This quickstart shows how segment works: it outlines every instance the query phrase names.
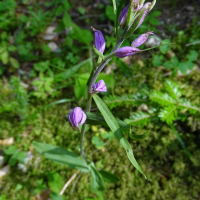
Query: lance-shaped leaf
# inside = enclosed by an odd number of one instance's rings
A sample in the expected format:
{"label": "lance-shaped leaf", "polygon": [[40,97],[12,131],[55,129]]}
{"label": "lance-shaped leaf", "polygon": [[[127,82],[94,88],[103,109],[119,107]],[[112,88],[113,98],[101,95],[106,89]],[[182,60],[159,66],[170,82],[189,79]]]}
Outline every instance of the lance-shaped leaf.
{"label": "lance-shaped leaf", "polygon": [[98,51],[93,44],[93,49],[98,56],[102,58],[102,60],[105,60],[105,58],[102,52]]}
{"label": "lance-shaped leaf", "polygon": [[[104,118],[100,113],[96,113],[86,112],[87,118],[85,123],[87,124],[98,125],[108,126],[108,125]],[[127,134],[129,134],[131,129],[131,126],[128,124],[127,124],[124,122],[118,119],[116,119],[116,120],[120,127],[122,131],[126,133]]]}
{"label": "lance-shaped leaf", "polygon": [[94,164],[95,163],[91,163],[89,166],[90,171],[91,175],[90,186],[90,190],[95,193],[101,198],[103,198],[105,190],[105,185],[104,180],[102,176],[98,170],[96,168]]}
{"label": "lance-shaped leaf", "polygon": [[99,171],[103,178],[105,182],[111,183],[115,183],[119,181],[120,179],[118,177],[111,173],[103,170],[101,170]]}
{"label": "lance-shaped leaf", "polygon": [[46,158],[51,160],[56,163],[60,164],[65,165],[73,169],[77,169],[83,172],[89,172],[89,170],[86,161],[78,156],[78,155],[70,151],[68,151],[58,146],[42,143],[34,141],[32,144],[32,145],[35,149],[36,150]]}
{"label": "lance-shaped leaf", "polygon": [[130,161],[136,168],[137,169],[145,176],[146,179],[146,176],[134,157],[132,149],[129,143],[126,138],[122,132],[122,131],[119,125],[114,117],[111,112],[103,101],[99,96],[95,95],[93,95],[94,100],[97,106],[102,114],[104,118],[111,130],[114,134],[117,139],[125,150]]}

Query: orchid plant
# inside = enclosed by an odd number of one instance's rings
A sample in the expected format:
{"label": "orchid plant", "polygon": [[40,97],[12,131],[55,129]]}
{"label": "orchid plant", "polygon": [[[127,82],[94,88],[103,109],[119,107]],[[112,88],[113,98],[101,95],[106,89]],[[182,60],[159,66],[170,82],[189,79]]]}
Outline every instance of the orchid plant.
{"label": "orchid plant", "polygon": [[[93,27],[92,28],[95,38],[95,46],[93,47],[98,56],[97,68],[92,71],[86,86],[86,92],[87,106],[84,113],[83,108],[77,107],[69,114],[68,118],[71,123],[73,128],[78,128],[81,133],[80,145],[81,157],[70,151],[65,150],[57,146],[36,142],[32,144],[34,148],[47,158],[60,164],[63,164],[71,168],[80,170],[82,172],[91,173],[91,177],[90,188],[92,192],[96,193],[99,198],[103,199],[105,188],[104,179],[113,179],[114,175],[108,172],[104,173],[96,169],[95,164],[87,158],[87,155],[84,151],[84,138],[87,124],[92,124],[94,125],[103,124],[109,127],[116,138],[124,149],[130,161],[134,166],[138,170],[146,177],[146,176],[142,169],[137,162],[135,158],[130,144],[124,135],[124,133],[129,133],[131,130],[131,126],[120,120],[115,118],[105,103],[97,94],[102,92],[106,92],[107,88],[104,80],[100,80],[99,82],[95,83],[99,74],[114,56],[122,58],[144,51],[137,48],[143,44],[153,32],[144,33],[132,42],[131,46],[127,46],[120,48],[125,39],[129,38],[134,32],[143,22],[149,11],[154,7],[156,0],[144,4],[144,0],[131,0],[129,4],[123,9],[117,21],[117,12],[115,0],[113,0],[113,4],[115,17],[115,32],[117,40],[116,44],[112,51],[105,57],[104,53],[106,45],[105,39],[101,31],[97,30]],[[92,99],[93,99],[101,113],[94,113],[90,114]],[[83,125],[80,131],[79,125]]]}

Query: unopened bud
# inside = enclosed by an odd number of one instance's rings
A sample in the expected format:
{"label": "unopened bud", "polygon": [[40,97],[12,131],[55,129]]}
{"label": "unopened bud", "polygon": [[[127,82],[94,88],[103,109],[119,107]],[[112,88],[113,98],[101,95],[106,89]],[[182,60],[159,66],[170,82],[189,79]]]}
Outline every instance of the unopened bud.
{"label": "unopened bud", "polygon": [[154,34],[152,30],[151,32],[146,32],[148,33],[143,34],[134,40],[131,45],[132,47],[136,47],[140,46],[145,42],[147,41],[148,37],[150,34]]}
{"label": "unopened bud", "polygon": [[150,7],[149,6],[149,11],[152,10],[156,3],[156,0],[153,0]]}
{"label": "unopened bud", "polygon": [[127,47],[123,47],[119,49],[115,52],[115,55],[120,58],[123,58],[134,54],[141,51],[140,49],[133,47],[125,46]]}
{"label": "unopened bud", "polygon": [[87,117],[85,113],[84,113],[80,107],[76,107],[73,111],[73,112],[70,113],[68,117],[68,118],[71,123],[74,129],[76,126],[79,130],[80,131],[79,125],[81,125],[85,123]]}
{"label": "unopened bud", "polygon": [[127,18],[128,11],[129,5],[127,5],[122,11],[119,18],[119,24],[122,25],[126,22]]}
{"label": "unopened bud", "polygon": [[99,52],[103,53],[105,49],[105,40],[103,35],[101,31],[97,30],[93,27],[91,27],[95,33],[95,47]]}

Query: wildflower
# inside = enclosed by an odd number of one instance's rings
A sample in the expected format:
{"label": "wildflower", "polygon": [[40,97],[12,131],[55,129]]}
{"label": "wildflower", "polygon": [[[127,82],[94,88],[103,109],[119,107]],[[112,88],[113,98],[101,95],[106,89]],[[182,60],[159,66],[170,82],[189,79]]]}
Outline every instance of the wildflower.
{"label": "wildflower", "polygon": [[100,80],[100,81],[92,86],[92,87],[95,92],[107,92],[107,88],[105,84],[104,80]]}
{"label": "wildflower", "polygon": [[79,125],[85,124],[83,123],[85,122],[87,117],[86,116],[86,115],[82,110],[80,107],[75,107],[77,108],[74,108],[73,112],[70,113],[68,117],[68,118],[71,123],[74,129],[76,126],[79,130],[80,131]]}
{"label": "wildflower", "polygon": [[132,47],[136,47],[141,46],[145,41],[146,43],[146,39],[147,40],[149,35],[152,34],[154,34],[152,30],[151,32],[146,32],[148,33],[143,34],[134,40],[131,45]]}
{"label": "wildflower", "polygon": [[95,33],[95,47],[99,52],[103,53],[105,49],[105,40],[103,35],[101,31],[97,30],[93,27],[91,27]]}
{"label": "wildflower", "polygon": [[122,25],[126,22],[128,11],[129,5],[127,5],[122,11],[119,18],[119,24]]}
{"label": "wildflower", "polygon": [[115,52],[115,55],[120,58],[125,58],[123,57],[129,56],[141,51],[140,49],[133,47],[125,46],[127,47],[123,47],[119,49]]}

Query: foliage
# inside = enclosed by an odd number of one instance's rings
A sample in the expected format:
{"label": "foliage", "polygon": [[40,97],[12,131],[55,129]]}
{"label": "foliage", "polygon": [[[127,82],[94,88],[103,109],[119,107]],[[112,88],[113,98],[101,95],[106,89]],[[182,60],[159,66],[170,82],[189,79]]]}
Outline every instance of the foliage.
{"label": "foliage", "polygon": [[[158,51],[154,50],[142,55],[138,54],[129,60],[118,60],[114,57],[111,64],[111,73],[106,68],[106,76],[103,72],[97,80],[104,79],[108,89],[107,93],[99,95],[115,117],[107,117],[107,122],[101,114],[96,112],[96,107],[92,104],[93,113],[87,114],[87,131],[84,143],[86,155],[89,161],[87,167],[84,163],[83,159],[79,157],[79,143],[80,133],[72,129],[66,121],[67,116],[74,106],[84,107],[86,103],[83,99],[85,92],[85,87],[89,74],[96,65],[94,61],[98,55],[93,55],[92,48],[93,33],[89,28],[85,29],[83,23],[96,24],[96,18],[89,15],[99,17],[97,28],[103,24],[105,33],[109,33],[111,25],[115,23],[115,36],[118,36],[117,24],[119,12],[125,6],[123,1],[108,1],[108,4],[97,3],[92,9],[88,6],[79,2],[77,7],[75,2],[56,0],[44,2],[35,2],[7,0],[0,3],[0,75],[2,79],[0,83],[0,136],[1,154],[4,158],[3,167],[10,166],[10,174],[1,178],[0,191],[0,199],[36,199],[35,195],[48,190],[50,199],[73,199],[98,200],[104,198],[109,200],[138,199],[198,199],[199,195],[199,148],[199,98],[198,83],[200,78],[197,72],[198,66],[199,50],[198,46],[200,31],[197,18],[184,30],[180,30],[172,24],[163,26],[161,18],[163,14],[160,10],[153,10],[136,33],[141,34],[151,29],[159,36],[167,35],[172,37],[162,40],[162,44],[173,44],[158,47]],[[109,127],[112,119],[116,126],[121,129],[124,138],[128,141],[138,162],[150,181],[149,183],[140,176],[128,159]],[[105,35],[106,45],[108,51],[115,46],[116,40],[114,33]],[[70,179],[73,173],[78,173],[77,177],[66,190],[63,196],[59,194],[66,181]],[[6,139],[10,137],[14,138],[14,144],[7,146]],[[128,46],[136,35],[134,34],[123,44]],[[26,167],[26,172],[21,171],[20,164]],[[166,28],[168,33],[162,34],[162,27]],[[47,34],[49,27],[54,29],[51,33]],[[82,174],[75,169],[87,172]],[[43,155],[41,157],[35,149]],[[112,2],[115,6],[114,11],[112,6]],[[57,147],[59,152],[55,151]]]}

